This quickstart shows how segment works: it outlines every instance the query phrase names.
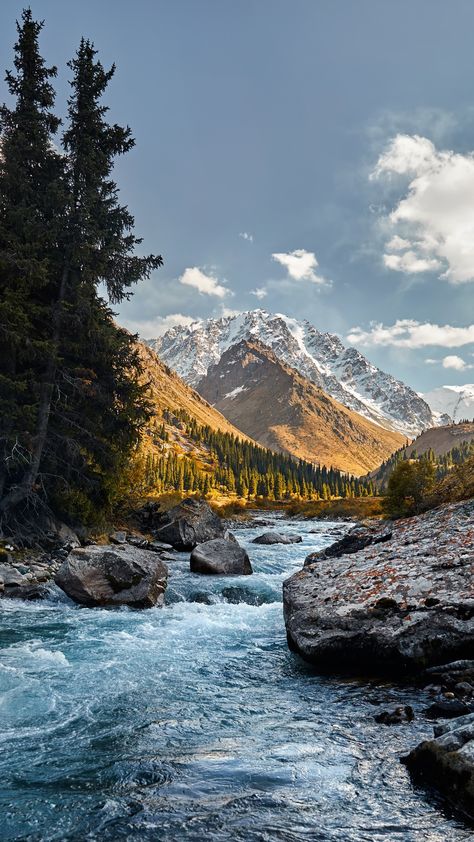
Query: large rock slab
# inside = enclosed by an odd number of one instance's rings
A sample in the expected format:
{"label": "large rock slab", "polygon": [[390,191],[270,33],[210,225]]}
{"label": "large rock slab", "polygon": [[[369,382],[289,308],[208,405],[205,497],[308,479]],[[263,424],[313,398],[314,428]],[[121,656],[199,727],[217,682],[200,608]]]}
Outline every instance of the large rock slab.
{"label": "large rock slab", "polygon": [[247,553],[235,540],[231,541],[223,539],[216,539],[200,544],[192,551],[190,561],[191,572],[210,575],[247,575],[252,574],[252,567]]}
{"label": "large rock slab", "polygon": [[403,761],[417,781],[439,789],[456,808],[462,810],[474,821],[474,712],[473,713],[435,727],[435,738],[423,742],[414,749]]}
{"label": "large rock slab", "polygon": [[92,545],[85,548],[73,550],[58,570],[55,579],[56,584],[74,601],[87,606],[127,605],[137,608],[147,608],[163,604],[168,572],[167,568],[155,553],[130,546],[102,546]]}
{"label": "large rock slab", "polygon": [[284,534],[273,531],[269,531],[260,535],[253,539],[252,543],[265,545],[284,544],[293,544],[302,542],[302,538],[300,535],[292,534]]}
{"label": "large rock slab", "polygon": [[222,521],[205,501],[194,498],[187,498],[162,516],[162,525],[157,528],[154,533],[157,540],[170,544],[179,551],[190,551],[199,544],[218,538],[223,538],[226,533],[226,528]]}
{"label": "large rock slab", "polygon": [[289,646],[309,661],[325,669],[373,672],[395,671],[405,673],[456,659],[474,657],[474,500],[438,508],[421,516],[396,522],[390,526],[391,535],[387,538],[387,523],[378,526],[382,542],[371,532],[372,541],[359,551],[328,558],[320,557],[285,581],[283,588],[285,621]]}

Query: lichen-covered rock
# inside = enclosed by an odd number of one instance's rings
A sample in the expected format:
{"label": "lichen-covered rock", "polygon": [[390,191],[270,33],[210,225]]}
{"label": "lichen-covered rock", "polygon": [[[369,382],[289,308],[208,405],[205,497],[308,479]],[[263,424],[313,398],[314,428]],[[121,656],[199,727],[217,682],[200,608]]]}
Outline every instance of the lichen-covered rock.
{"label": "lichen-covered rock", "polygon": [[223,539],[215,539],[198,545],[191,554],[190,563],[191,572],[210,575],[247,575],[252,574],[252,567],[247,553],[235,540],[231,541]]}
{"label": "lichen-covered rock", "polygon": [[127,605],[138,608],[149,608],[163,603],[168,573],[167,568],[155,553],[129,546],[102,546],[92,545],[85,548],[73,550],[61,566],[55,578],[56,584],[74,601],[87,606]]}
{"label": "lichen-covered rock", "polygon": [[[358,552],[320,559],[284,581],[284,612],[288,641],[291,648],[316,665],[333,670],[406,672],[460,658],[474,658],[474,584],[473,575],[474,553],[474,500],[438,508],[421,516],[396,522],[392,525],[390,538],[379,541],[374,540]],[[380,536],[388,534],[386,523],[378,527]]]}
{"label": "lichen-covered rock", "polygon": [[176,549],[182,551],[191,551],[198,544],[218,538],[223,538],[226,533],[226,528],[222,521],[205,501],[194,498],[187,498],[164,514],[161,523],[154,533],[156,540],[170,544]]}
{"label": "lichen-covered rock", "polygon": [[253,539],[252,543],[265,545],[284,544],[293,544],[302,542],[302,537],[295,534],[284,534],[273,531],[269,531],[260,535]]}
{"label": "lichen-covered rock", "polygon": [[463,811],[474,821],[474,713],[448,722],[435,728],[435,737],[418,745],[403,761],[417,781],[434,787],[441,791],[456,808]]}

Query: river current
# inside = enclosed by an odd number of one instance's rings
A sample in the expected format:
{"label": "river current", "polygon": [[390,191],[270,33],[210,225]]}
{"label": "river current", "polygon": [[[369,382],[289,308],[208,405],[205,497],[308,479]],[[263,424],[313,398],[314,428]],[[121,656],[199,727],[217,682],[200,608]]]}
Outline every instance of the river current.
{"label": "river current", "polygon": [[[287,649],[282,615],[281,588],[283,579],[301,567],[306,553],[333,542],[337,524],[291,523],[275,515],[279,531],[299,531],[303,544],[264,546],[249,543],[263,528],[234,529],[237,538],[248,550],[255,572],[249,577],[204,577],[189,573],[189,555],[180,554],[171,562],[166,607],[144,611],[78,608],[58,591],[42,603],[0,602],[0,739],[1,753],[0,840],[48,840],[154,840],[158,842],[261,842],[311,840],[322,842],[437,842],[473,840],[471,831],[443,809],[436,798],[415,789],[398,758],[433,729],[420,713],[428,701],[419,692],[386,684],[319,676]],[[409,725],[389,727],[374,723],[378,705],[395,703],[412,703],[418,718]]]}

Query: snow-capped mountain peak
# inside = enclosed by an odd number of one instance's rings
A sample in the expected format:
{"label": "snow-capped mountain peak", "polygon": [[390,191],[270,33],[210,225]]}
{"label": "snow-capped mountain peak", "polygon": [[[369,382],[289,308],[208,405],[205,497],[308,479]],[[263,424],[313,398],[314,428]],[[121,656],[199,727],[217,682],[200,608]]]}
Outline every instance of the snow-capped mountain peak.
{"label": "snow-capped mountain peak", "polygon": [[434,414],[440,418],[444,418],[448,417],[456,422],[466,419],[469,420],[474,420],[474,384],[466,384],[461,386],[441,386],[433,390],[422,395],[423,398],[431,408]]}
{"label": "snow-capped mountain peak", "polygon": [[435,423],[433,415],[427,403],[409,387],[373,365],[355,347],[346,348],[338,336],[320,331],[307,320],[299,321],[280,313],[272,314],[260,308],[233,316],[198,321],[188,326],[175,326],[162,336],[148,342],[166,364],[177,371],[187,382],[196,387],[212,364],[216,364],[227,349],[240,341],[255,339],[271,348],[282,361],[294,368],[342,404],[386,428],[396,430],[410,437]]}

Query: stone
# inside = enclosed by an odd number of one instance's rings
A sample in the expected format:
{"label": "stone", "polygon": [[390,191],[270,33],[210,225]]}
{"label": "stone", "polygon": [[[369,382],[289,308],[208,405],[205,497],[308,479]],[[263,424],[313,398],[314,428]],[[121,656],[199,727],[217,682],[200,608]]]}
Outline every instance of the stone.
{"label": "stone", "polygon": [[210,575],[248,575],[253,572],[247,552],[235,542],[222,539],[214,539],[200,544],[193,549],[190,560],[190,566],[191,572]]}
{"label": "stone", "polygon": [[374,717],[375,721],[382,724],[391,725],[406,723],[413,721],[415,717],[413,709],[410,705],[401,705],[381,712]]}
{"label": "stone", "polygon": [[302,537],[295,534],[283,534],[276,532],[267,532],[253,539],[252,543],[268,545],[279,544],[293,544],[302,542]]}
{"label": "stone", "polygon": [[127,533],[124,531],[114,531],[109,537],[110,542],[119,545],[127,543]]}
{"label": "stone", "polygon": [[[285,624],[290,648],[318,667],[338,671],[407,674],[454,660],[467,664],[474,651],[474,552],[474,500],[442,506],[420,516],[397,521],[390,526],[391,539],[385,540],[388,525],[382,523],[372,529],[372,542],[356,552],[320,558],[286,580],[283,586]],[[429,608],[426,599],[435,594],[438,601]]]}
{"label": "stone", "polygon": [[29,584],[25,585],[11,586],[4,589],[3,598],[7,598],[18,599],[26,601],[33,601],[45,599],[50,595],[49,589],[43,584]]}
{"label": "stone", "polygon": [[26,577],[17,569],[7,564],[0,564],[0,580],[3,582],[5,589],[12,586],[19,586],[27,583]]}
{"label": "stone", "polygon": [[392,536],[391,530],[385,528],[381,531],[377,530],[377,526],[362,526],[358,525],[345,534],[342,538],[322,550],[309,554],[305,560],[305,566],[320,560],[324,560],[330,558],[339,558],[344,555],[351,554],[358,552],[373,544],[380,543],[384,543],[390,540]]}
{"label": "stone", "polygon": [[416,782],[438,789],[456,809],[465,813],[470,819],[474,821],[474,714],[470,714],[436,727],[434,738],[423,742],[402,759]]}
{"label": "stone", "polygon": [[473,711],[471,709],[463,700],[453,698],[445,698],[441,697],[434,702],[425,710],[425,715],[429,718],[453,718],[463,716]]}
{"label": "stone", "polygon": [[249,588],[241,587],[228,587],[223,589],[221,595],[229,604],[242,604],[242,603],[255,606],[259,606],[265,603],[262,596]]}
{"label": "stone", "polygon": [[155,553],[129,546],[102,546],[92,545],[87,547],[73,550],[64,561],[55,577],[56,584],[74,601],[87,606],[127,605],[138,608],[147,608],[163,604],[168,572],[167,568]]}
{"label": "stone", "polygon": [[164,514],[162,518],[162,525],[155,530],[154,537],[159,541],[171,544],[177,551],[191,551],[199,544],[218,538],[224,538],[226,534],[226,529],[224,524],[205,501],[195,498],[187,498]]}

